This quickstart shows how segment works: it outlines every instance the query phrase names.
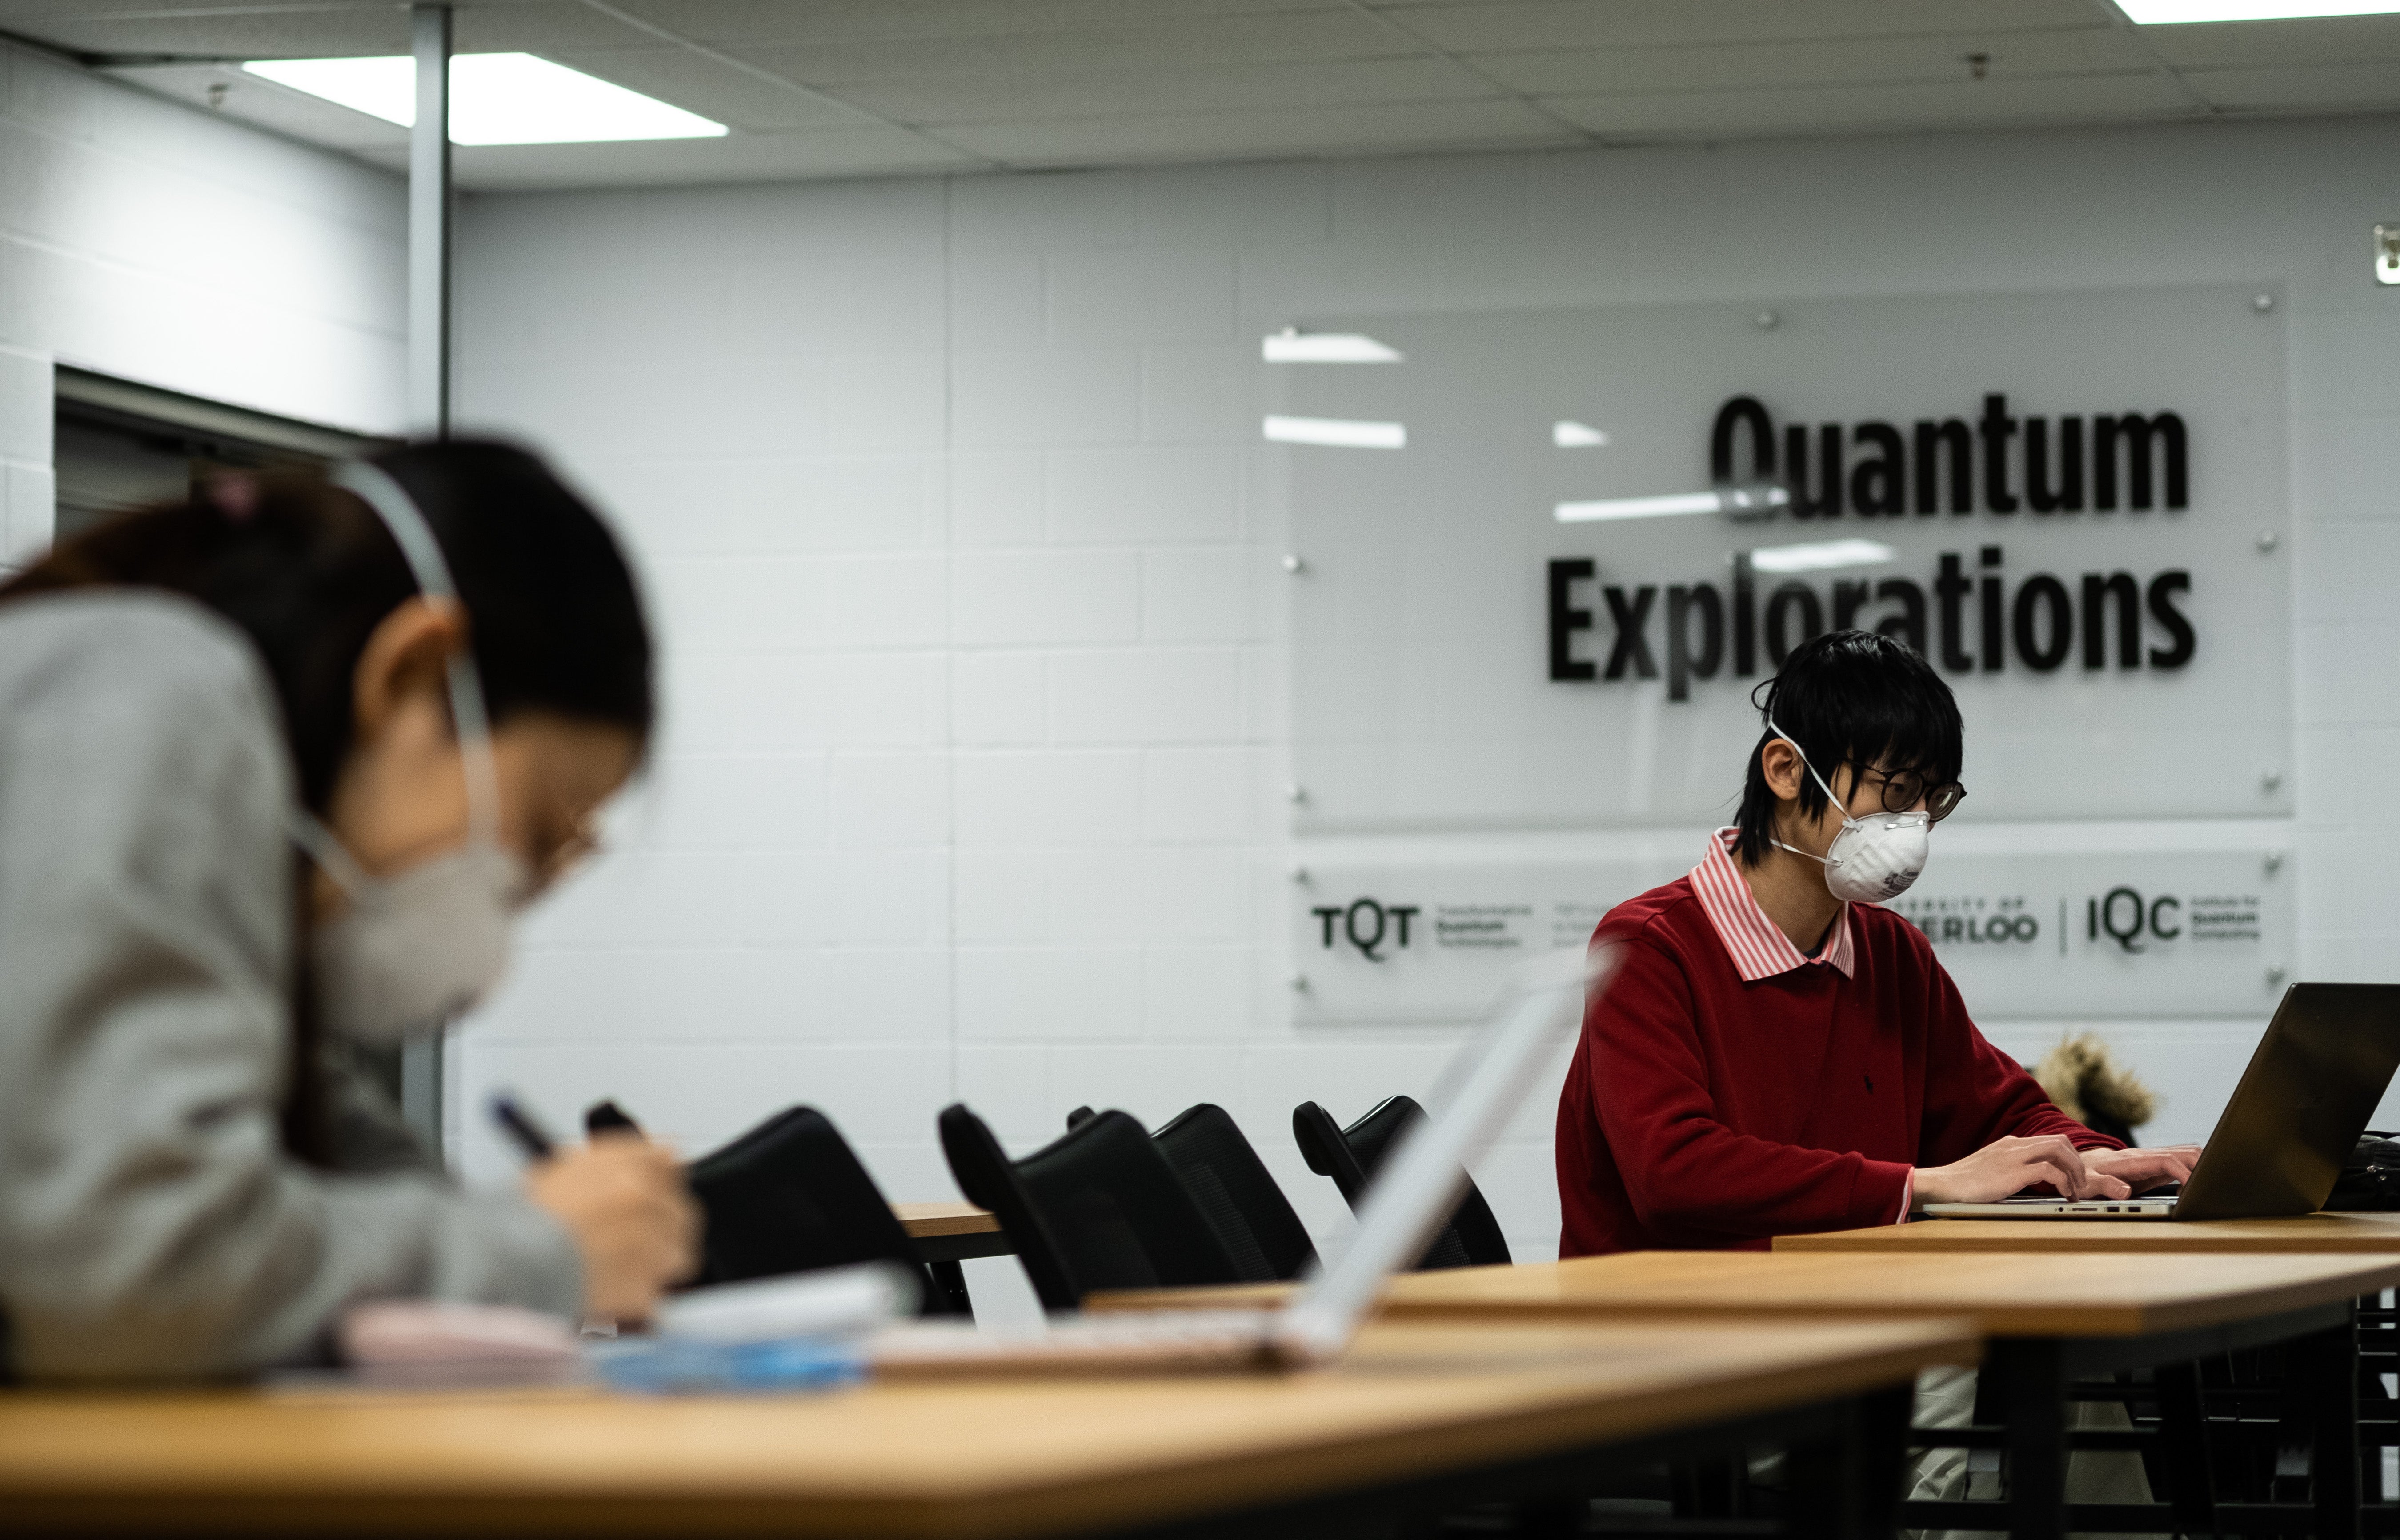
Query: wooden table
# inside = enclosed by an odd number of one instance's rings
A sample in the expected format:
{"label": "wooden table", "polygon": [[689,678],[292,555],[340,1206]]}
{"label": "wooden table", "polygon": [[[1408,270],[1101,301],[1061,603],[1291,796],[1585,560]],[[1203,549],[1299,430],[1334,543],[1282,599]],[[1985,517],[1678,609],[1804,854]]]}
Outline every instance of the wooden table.
{"label": "wooden table", "polygon": [[949,1315],[971,1316],[972,1308],[961,1262],[964,1260],[1014,1254],[1014,1246],[995,1216],[984,1208],[963,1202],[893,1203],[892,1209],[911,1239],[919,1260],[925,1264]]}
{"label": "wooden table", "polygon": [[[1777,1237],[1777,1253],[1853,1252],[1889,1256],[2014,1252],[2034,1255],[2113,1252],[2161,1256],[2223,1253],[2334,1255],[2400,1255],[2400,1212],[2328,1212],[2298,1217],[2208,1221],[2003,1220],[1933,1220],[1827,1233]],[[2362,1299],[2358,1315],[2357,1356],[2364,1409],[2360,1420],[2362,1444],[2374,1454],[2362,1472],[2362,1484],[2373,1501],[2366,1510],[2372,1528],[2400,1533],[2400,1510],[2390,1506],[2380,1451],[2400,1443],[2400,1411],[2382,1388],[2380,1377],[2400,1365],[2400,1316],[2375,1300]],[[2219,1385],[2207,1393],[2239,1417],[2278,1401],[2270,1374],[2262,1382]],[[2278,1427],[2274,1437],[2288,1444],[2288,1430]]]}
{"label": "wooden table", "polygon": [[[1887,1252],[1642,1252],[1537,1265],[1417,1273],[1397,1278],[1385,1297],[1385,1319],[1505,1319],[1543,1324],[1572,1320],[1774,1320],[1965,1316],[1988,1336],[1974,1426],[1919,1436],[1916,1441],[2005,1451],[2011,1471],[2005,1514],[1990,1502],[1906,1505],[1909,1528],[2007,1529],[2023,1537],[2055,1537],[2072,1529],[2200,1533],[2217,1528],[2309,1528],[2322,1537],[2356,1535],[2360,1524],[2353,1300],[2400,1282],[2400,1255],[1942,1254]],[[2289,1344],[2296,1398],[2310,1409],[2313,1508],[2212,1503],[2194,1360],[2271,1343]],[[2175,1475],[2172,1506],[2076,1506],[2071,1522],[2065,1500],[2066,1410],[2077,1378],[2156,1368]],[[1119,1308],[1268,1296],[1256,1288],[1096,1296],[1090,1308]],[[2134,1435],[2083,1433],[2080,1447],[2131,1447]]]}
{"label": "wooden table", "polygon": [[1758,1438],[1814,1439],[1827,1472],[1806,1510],[1827,1536],[1889,1520],[1861,1508],[1857,1430],[1872,1405],[1901,1406],[1919,1368],[1973,1354],[1971,1332],[1958,1322],[1734,1326],[1388,1324],[1369,1329],[1343,1365],[1304,1373],[872,1384],[816,1397],[641,1399],[583,1391],[495,1393],[0,1393],[0,1528],[61,1533],[890,1536],[968,1540],[1084,1532],[1294,1535],[1468,1503],[1570,1493],[1610,1459],[1655,1458],[1691,1447],[1730,1451]]}
{"label": "wooden table", "polygon": [[941,1252],[953,1261],[973,1257],[1008,1254],[1013,1249],[997,1218],[989,1211],[964,1202],[893,1203],[893,1212],[924,1255]]}
{"label": "wooden table", "polygon": [[2303,1217],[2187,1222],[2122,1220],[1934,1220],[1834,1233],[1777,1237],[1776,1252],[1859,1251],[1893,1255],[2022,1252],[2053,1255],[2080,1252],[2138,1252],[2154,1256],[2197,1253],[2400,1254],[2400,1212],[2318,1213]]}

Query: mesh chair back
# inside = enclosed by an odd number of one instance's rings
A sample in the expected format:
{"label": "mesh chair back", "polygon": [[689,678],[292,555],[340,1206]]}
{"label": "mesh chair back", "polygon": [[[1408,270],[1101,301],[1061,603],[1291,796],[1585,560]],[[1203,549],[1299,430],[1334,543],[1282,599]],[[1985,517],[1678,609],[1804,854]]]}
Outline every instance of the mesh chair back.
{"label": "mesh chair back", "polygon": [[1010,1162],[982,1121],[961,1105],[948,1109],[939,1119],[944,1146],[962,1192],[1000,1218],[1045,1310],[1072,1309],[1089,1290],[1220,1284],[1243,1281],[1222,1242],[1140,1123],[1120,1111],[1100,1112],[1021,1161]]}
{"label": "mesh chair back", "polygon": [[[1355,1212],[1361,1206],[1367,1189],[1403,1131],[1426,1115],[1411,1097],[1388,1097],[1349,1126],[1342,1129],[1319,1105],[1308,1101],[1294,1110],[1294,1135],[1311,1169],[1331,1177]],[[1417,1271],[1510,1263],[1513,1260],[1496,1220],[1470,1176],[1459,1204],[1417,1264]]]}
{"label": "mesh chair back", "polygon": [[926,1280],[910,1240],[876,1184],[833,1124],[815,1109],[789,1108],[717,1151],[690,1164],[689,1184],[705,1217],[702,1267],[693,1284],[717,1284],[876,1261],[895,1262],[919,1274],[929,1311],[941,1296]]}
{"label": "mesh chair back", "polygon": [[1222,1241],[1244,1282],[1288,1281],[1298,1277],[1316,1258],[1308,1233],[1246,1137],[1221,1107],[1203,1103],[1191,1108],[1157,1130],[1152,1137]]}

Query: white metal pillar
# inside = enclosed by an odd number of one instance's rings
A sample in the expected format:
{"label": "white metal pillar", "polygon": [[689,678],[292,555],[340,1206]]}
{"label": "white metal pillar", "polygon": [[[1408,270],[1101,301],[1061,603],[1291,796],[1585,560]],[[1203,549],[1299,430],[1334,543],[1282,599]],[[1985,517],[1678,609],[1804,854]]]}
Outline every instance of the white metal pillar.
{"label": "white metal pillar", "polygon": [[411,7],[416,104],[410,148],[408,297],[408,411],[413,433],[444,438],[449,429],[449,350],[452,173],[448,130],[452,10],[448,5],[420,4]]}
{"label": "white metal pillar", "polygon": [[[416,110],[410,149],[407,293],[407,416],[412,437],[446,439],[450,426],[450,330],[452,166],[448,133],[452,7],[444,4],[417,4],[411,7],[412,39],[416,71]],[[402,1057],[401,1097],[403,1117],[434,1152],[443,1151],[443,1058],[446,1032],[405,1046]]]}

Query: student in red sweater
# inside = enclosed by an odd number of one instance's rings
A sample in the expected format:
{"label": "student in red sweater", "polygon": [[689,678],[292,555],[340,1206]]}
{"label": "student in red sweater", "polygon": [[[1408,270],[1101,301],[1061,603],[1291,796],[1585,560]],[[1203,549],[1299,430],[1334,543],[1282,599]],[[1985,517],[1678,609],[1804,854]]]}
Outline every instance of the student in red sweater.
{"label": "student in red sweater", "polygon": [[2127,1150],[2059,1112],[2026,1072],[1984,1040],[1922,932],[1873,901],[1902,892],[1925,863],[1928,833],[1961,798],[1962,719],[1949,688],[1919,655],[1890,637],[1852,630],[1818,637],[1793,651],[1765,690],[1766,733],[1751,754],[1737,825],[1713,835],[1693,872],[1612,909],[1593,937],[1624,944],[1613,982],[1589,1009],[1561,1100],[1556,1140],[1564,1257],[1648,1248],[1766,1247],[1772,1236],[1897,1222],[1929,1201],[1995,1201],[2039,1186],[2079,1198],[2115,1197],[2184,1179],[2196,1149]]}

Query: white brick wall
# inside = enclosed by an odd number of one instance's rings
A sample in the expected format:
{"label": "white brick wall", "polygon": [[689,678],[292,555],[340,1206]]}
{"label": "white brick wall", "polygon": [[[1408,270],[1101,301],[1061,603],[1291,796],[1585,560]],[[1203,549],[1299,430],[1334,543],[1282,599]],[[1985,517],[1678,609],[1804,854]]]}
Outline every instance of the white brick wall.
{"label": "white brick wall", "polygon": [[[401,426],[405,209],[402,184],[390,175],[0,44],[0,346],[244,406],[374,432]],[[39,468],[48,469],[48,369],[31,374],[11,364],[0,377],[0,416],[40,419]],[[41,503],[39,539],[48,538],[48,489],[11,473],[7,488],[11,533],[21,531],[25,508]],[[13,444],[0,454],[13,468],[23,457]]]}
{"label": "white brick wall", "polygon": [[[461,289],[466,414],[546,441],[621,515],[661,608],[670,707],[652,784],[623,821],[625,847],[532,926],[525,964],[459,1052],[462,1109],[507,1080],[561,1117],[606,1091],[705,1148],[784,1101],[814,1101],[845,1125],[895,1197],[947,1193],[932,1117],[963,1097],[1020,1150],[1051,1136],[1077,1101],[1123,1106],[1155,1124],[1197,1099],[1220,1099],[1243,1122],[1313,1224],[1330,1224],[1339,1200],[1291,1152],[1289,1110],[1313,1097],[1344,1115],[1431,1079],[1452,1031],[1291,1029],[1287,1016],[1283,501],[1256,443],[1257,336],[1298,318],[1358,311],[2225,281],[2280,283],[2293,309],[2303,977],[2400,977],[2400,806],[2388,774],[2400,743],[2400,622],[2387,595],[2400,555],[2400,296],[2369,281],[2366,227],[2397,212],[2387,120],[2123,130],[476,199],[465,217]],[[2158,1134],[2195,1136],[2212,1120],[2248,1040],[2216,1022],[2110,1029],[2171,1099]],[[1528,1110],[1482,1174],[1522,1256],[1555,1244],[1547,1100]],[[469,1168],[494,1175],[509,1164],[474,1116],[461,1124]],[[2002,1046],[2036,1054],[2064,1023],[2005,1023]]]}

